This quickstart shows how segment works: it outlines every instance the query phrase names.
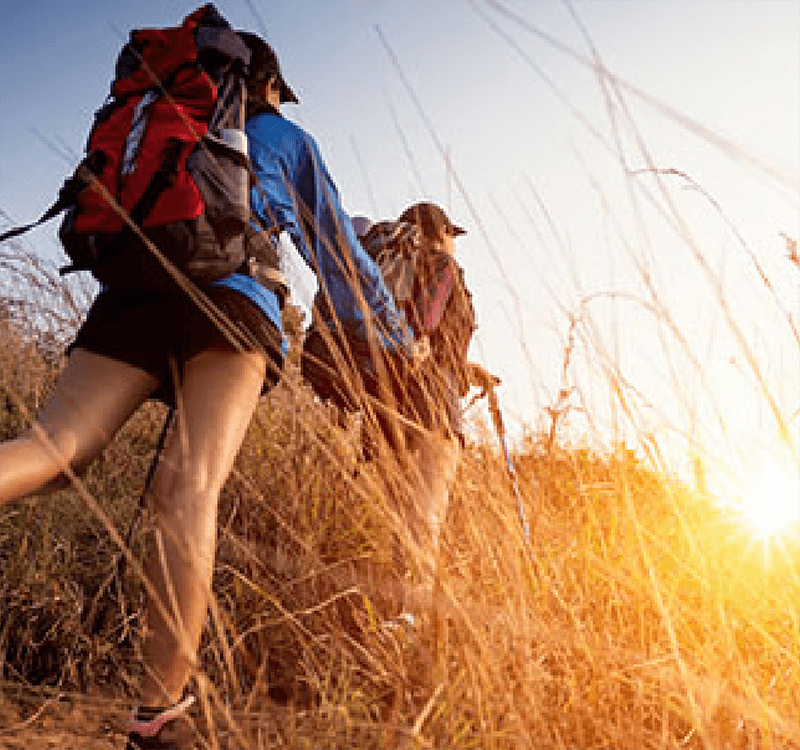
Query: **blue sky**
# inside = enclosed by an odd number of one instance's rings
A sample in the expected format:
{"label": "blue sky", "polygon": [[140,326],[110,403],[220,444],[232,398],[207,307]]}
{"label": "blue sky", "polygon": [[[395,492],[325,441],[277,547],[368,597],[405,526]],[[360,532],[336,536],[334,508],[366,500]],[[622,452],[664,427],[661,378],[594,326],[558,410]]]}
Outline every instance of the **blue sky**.
{"label": "blue sky", "polygon": [[[582,320],[569,380],[582,394],[573,407],[576,431],[601,424],[606,435],[622,417],[608,406],[608,386],[595,349],[616,360],[639,402],[634,434],[689,435],[719,454],[725,441],[743,442],[748,420],[766,420],[756,375],[746,365],[729,314],[762,360],[769,385],[789,417],[800,404],[798,347],[786,330],[786,316],[753,280],[753,254],[777,285],[776,294],[797,313],[796,284],[780,233],[800,234],[800,2],[793,0],[516,0],[499,3],[459,0],[221,0],[216,5],[234,26],[260,30],[276,49],[301,104],[285,113],[316,136],[348,211],[391,217],[423,196],[441,202],[470,233],[458,242],[468,281],[473,288],[481,326],[472,355],[502,375],[504,404],[512,427],[541,426],[545,407],[557,398],[570,318]],[[176,24],[197,5],[179,0],[33,0],[5,3],[0,6],[0,208],[19,224],[43,212],[79,158],[93,114],[106,95],[116,54],[131,28]],[[58,257],[57,221],[34,233],[28,242],[44,255]],[[620,87],[603,90],[587,62],[592,56],[589,40]],[[649,166],[686,172],[708,195],[689,189],[683,179],[630,173]],[[727,312],[715,299],[715,289],[693,246],[724,283]],[[726,428],[720,429],[704,378],[713,381]],[[301,302],[314,291],[300,274],[295,291]],[[671,312],[671,324],[653,312],[654,298]],[[692,242],[676,224],[676,215],[690,227]],[[668,325],[680,330],[684,343],[677,345]]]}

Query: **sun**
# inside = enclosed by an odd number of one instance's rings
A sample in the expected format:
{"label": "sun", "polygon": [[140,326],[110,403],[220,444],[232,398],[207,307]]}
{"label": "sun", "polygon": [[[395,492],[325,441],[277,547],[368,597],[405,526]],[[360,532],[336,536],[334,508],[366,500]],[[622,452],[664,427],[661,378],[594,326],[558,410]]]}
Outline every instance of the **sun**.
{"label": "sun", "polygon": [[767,459],[744,480],[741,492],[735,504],[756,535],[764,539],[790,531],[800,523],[800,470],[794,462]]}

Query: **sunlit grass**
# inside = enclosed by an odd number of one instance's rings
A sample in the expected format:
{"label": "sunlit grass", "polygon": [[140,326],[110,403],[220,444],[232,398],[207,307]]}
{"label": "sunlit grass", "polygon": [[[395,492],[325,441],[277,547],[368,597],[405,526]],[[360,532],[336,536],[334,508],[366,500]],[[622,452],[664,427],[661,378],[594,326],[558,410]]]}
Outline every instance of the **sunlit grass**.
{"label": "sunlit grass", "polygon": [[[739,512],[648,465],[636,449],[619,446],[606,451],[559,444],[560,428],[530,434],[512,455],[531,531],[526,539],[503,455],[489,427],[476,424],[460,467],[444,532],[439,620],[423,619],[416,630],[380,626],[392,611],[393,497],[409,488],[390,457],[374,466],[357,466],[353,431],[341,429],[289,368],[285,381],[262,402],[221,502],[215,600],[196,681],[216,734],[243,748],[314,747],[613,748],[799,748],[796,694],[800,691],[800,549],[786,538],[767,559]],[[53,697],[37,685],[58,683],[62,694],[92,693],[90,722],[119,713],[119,695],[135,695],[141,587],[132,574],[123,584],[127,611],[114,604],[98,630],[91,630],[86,611],[115,558],[108,535],[75,493],[67,491],[45,502],[13,504],[0,515],[2,567],[0,665],[4,678],[28,686],[26,696]],[[118,437],[86,482],[119,530],[126,530],[164,414],[148,409]],[[0,340],[4,435],[11,436],[24,424],[21,409],[41,405],[59,364],[48,363],[26,333],[5,322]]]}

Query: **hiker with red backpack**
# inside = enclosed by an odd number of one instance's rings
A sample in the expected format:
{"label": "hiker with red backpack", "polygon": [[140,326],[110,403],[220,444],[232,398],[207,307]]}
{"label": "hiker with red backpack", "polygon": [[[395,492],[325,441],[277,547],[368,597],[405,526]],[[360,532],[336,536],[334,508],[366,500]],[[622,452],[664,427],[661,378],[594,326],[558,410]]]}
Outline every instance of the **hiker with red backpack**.
{"label": "hiker with red backpack", "polygon": [[[389,445],[407,464],[410,487],[399,510],[408,538],[401,546],[401,557],[415,561],[401,564],[401,606],[409,614],[425,612],[431,608],[439,546],[440,529],[446,515],[450,491],[465,438],[460,400],[473,385],[484,386],[483,370],[467,364],[467,351],[476,326],[472,298],[455,255],[455,239],[465,233],[436,203],[422,202],[408,207],[397,219],[372,224],[357,216],[362,244],[377,263],[397,305],[419,342],[430,352],[417,370],[395,379],[389,393],[381,392],[378,381],[363,372],[371,354],[355,348],[347,336],[339,333],[335,313],[319,293],[312,306],[313,320],[304,342],[301,371],[321,399],[335,403],[343,413],[368,408],[378,400],[375,419]],[[352,388],[354,380],[362,384],[368,395],[366,400]],[[374,436],[367,430],[364,434],[368,456]],[[358,374],[347,372],[347,360],[352,361]],[[412,576],[411,569],[417,568],[420,575]]]}
{"label": "hiker with red backpack", "polygon": [[136,30],[120,55],[110,101],[98,112],[85,158],[44,219],[68,209],[60,234],[74,270],[91,270],[102,286],[74,341],[50,399],[30,431],[0,445],[0,504],[44,490],[79,476],[143,402],[154,396],[173,407],[174,415],[153,478],[150,497],[156,518],[155,542],[145,567],[149,592],[143,649],[144,675],[139,704],[131,723],[127,750],[179,748],[169,736],[194,699],[184,692],[197,667],[197,651],[208,606],[214,557],[218,498],[246,432],[260,395],[279,379],[286,347],[280,315],[287,289],[279,271],[273,237],[285,230],[324,288],[336,312],[355,339],[412,360],[419,355],[411,332],[398,312],[376,266],[358,242],[313,137],[280,115],[280,105],[297,101],[270,46],[255,34],[233,31],[210,3],[186,18],[181,28]]}

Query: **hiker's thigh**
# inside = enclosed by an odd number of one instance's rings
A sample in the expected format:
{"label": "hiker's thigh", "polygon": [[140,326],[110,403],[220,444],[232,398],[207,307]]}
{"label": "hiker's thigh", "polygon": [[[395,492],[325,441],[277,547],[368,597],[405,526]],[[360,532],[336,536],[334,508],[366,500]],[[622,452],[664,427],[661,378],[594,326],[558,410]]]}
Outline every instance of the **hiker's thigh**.
{"label": "hiker's thigh", "polygon": [[417,432],[421,437],[418,444],[420,452],[420,466],[427,481],[440,480],[449,486],[454,478],[460,456],[460,444],[457,438],[449,436],[441,430]]}
{"label": "hiker's thigh", "polygon": [[415,457],[419,474],[417,478],[421,483],[418,501],[421,507],[419,509],[425,517],[434,519],[438,527],[443,521],[446,513],[450,491],[456,472],[460,455],[460,445],[458,440],[448,436],[439,430],[429,431],[416,431],[411,442],[412,453]]}
{"label": "hiker's thigh", "polygon": [[[155,498],[159,514],[192,525],[193,519],[208,515],[208,510],[215,510],[216,497],[232,467],[261,393],[267,366],[267,356],[261,351],[244,352],[210,349],[200,353],[184,363],[182,384],[178,398],[177,421],[167,441],[155,480]],[[211,507],[199,507],[211,501]]]}
{"label": "hiker's thigh", "polygon": [[42,489],[62,472],[66,464],[78,471],[100,452],[137,407],[145,400],[156,384],[156,379],[144,371],[119,361],[75,347],[57,380],[53,393],[38,417],[36,425],[18,438],[0,445],[0,499],[19,497]]}

